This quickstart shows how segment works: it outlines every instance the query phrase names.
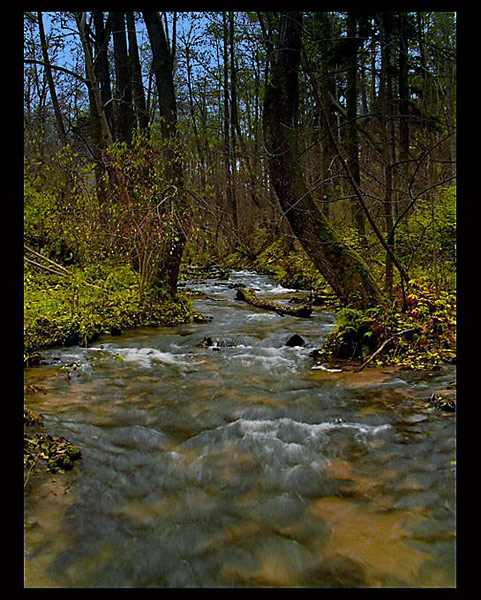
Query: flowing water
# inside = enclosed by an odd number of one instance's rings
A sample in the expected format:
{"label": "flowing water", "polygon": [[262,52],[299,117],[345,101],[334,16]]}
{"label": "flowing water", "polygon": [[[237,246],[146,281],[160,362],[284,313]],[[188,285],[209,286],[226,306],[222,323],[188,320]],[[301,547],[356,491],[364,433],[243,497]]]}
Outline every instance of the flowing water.
{"label": "flowing water", "polygon": [[[82,462],[68,475],[33,476],[26,489],[25,580],[27,587],[257,587],[261,586],[366,587],[451,587],[455,585],[455,415],[432,409],[426,401],[434,389],[450,387],[455,378],[454,366],[420,373],[368,368],[359,374],[312,368],[310,353],[334,327],[334,314],[317,310],[309,320],[277,315],[234,300],[236,281],[257,289],[260,296],[281,301],[296,295],[260,275],[242,270],[231,273],[227,281],[210,280],[193,286],[207,294],[207,299],[196,301],[197,309],[214,317],[211,323],[133,330],[116,337],[106,335],[89,348],[54,349],[43,353],[44,363],[27,371],[25,381],[38,384],[46,390],[27,397],[29,407],[44,415],[47,432],[67,438],[82,448]],[[288,347],[284,343],[296,332],[307,342],[303,347]],[[200,342],[207,337],[223,342],[207,347]]]}

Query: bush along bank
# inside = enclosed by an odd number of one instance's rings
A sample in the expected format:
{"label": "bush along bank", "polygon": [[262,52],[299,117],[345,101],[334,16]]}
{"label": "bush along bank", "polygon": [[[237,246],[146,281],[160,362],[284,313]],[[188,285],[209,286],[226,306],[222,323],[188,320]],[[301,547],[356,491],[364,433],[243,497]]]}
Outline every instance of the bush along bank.
{"label": "bush along bank", "polygon": [[317,362],[348,361],[359,365],[359,371],[368,366],[397,366],[407,369],[437,368],[444,364],[456,364],[456,327],[455,296],[446,292],[435,292],[428,283],[411,281],[406,299],[406,310],[399,310],[400,298],[391,309],[379,307],[363,311],[345,308],[338,311],[335,329],[326,339],[322,348],[314,353]]}

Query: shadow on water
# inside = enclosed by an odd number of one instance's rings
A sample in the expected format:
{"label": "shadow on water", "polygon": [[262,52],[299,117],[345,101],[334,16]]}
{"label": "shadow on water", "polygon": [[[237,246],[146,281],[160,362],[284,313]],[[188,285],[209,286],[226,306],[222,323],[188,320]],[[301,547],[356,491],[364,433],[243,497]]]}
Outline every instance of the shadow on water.
{"label": "shadow on water", "polygon": [[[27,381],[40,383],[46,391],[28,396],[28,406],[44,415],[48,432],[66,437],[82,448],[82,464],[67,475],[35,475],[26,490],[25,579],[27,587],[313,587],[454,587],[455,416],[432,409],[426,401],[433,388],[446,386],[455,379],[454,367],[418,375],[390,369],[367,369],[361,373],[312,371],[309,353],[333,327],[334,315],[318,310],[310,320],[277,316],[235,301],[232,283],[242,282],[257,289],[259,294],[285,302],[293,293],[252,272],[236,272],[226,281],[211,280],[196,286],[209,297],[196,303],[200,311],[214,315],[212,323],[137,330],[102,339],[90,348],[55,349],[44,353],[44,363],[26,372]],[[305,347],[287,347],[285,343],[294,332],[306,339]],[[208,336],[219,342],[211,346],[201,343]]]}

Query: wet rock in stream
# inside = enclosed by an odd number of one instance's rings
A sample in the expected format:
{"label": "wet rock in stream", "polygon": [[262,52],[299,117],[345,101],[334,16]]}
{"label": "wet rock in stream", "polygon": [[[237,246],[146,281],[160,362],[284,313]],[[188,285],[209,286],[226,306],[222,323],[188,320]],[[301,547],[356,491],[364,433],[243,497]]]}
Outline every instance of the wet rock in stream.
{"label": "wet rock in stream", "polygon": [[456,412],[456,396],[455,391],[451,389],[447,389],[437,393],[433,392],[430,397],[428,401],[429,404],[438,410],[449,412]]}
{"label": "wet rock in stream", "polygon": [[71,470],[75,462],[81,458],[81,450],[64,437],[55,437],[49,434],[38,434],[30,435],[24,432],[24,467],[30,469],[38,462],[43,463],[47,468],[47,470],[53,473],[58,471]]}
{"label": "wet rock in stream", "polygon": [[296,334],[293,334],[287,341],[285,345],[289,347],[296,347],[303,346],[305,345],[305,341],[300,335]]}

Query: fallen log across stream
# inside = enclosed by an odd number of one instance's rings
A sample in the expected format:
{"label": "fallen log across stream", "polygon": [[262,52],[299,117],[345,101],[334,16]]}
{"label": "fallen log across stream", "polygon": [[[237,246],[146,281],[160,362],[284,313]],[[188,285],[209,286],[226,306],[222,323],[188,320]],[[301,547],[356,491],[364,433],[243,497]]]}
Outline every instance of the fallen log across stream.
{"label": "fallen log across stream", "polygon": [[311,316],[312,312],[312,307],[308,305],[304,305],[297,308],[286,307],[278,303],[264,299],[258,298],[253,290],[249,288],[238,288],[235,299],[239,301],[243,301],[255,307],[276,312],[280,315],[286,315],[295,316],[303,318],[307,318]]}

